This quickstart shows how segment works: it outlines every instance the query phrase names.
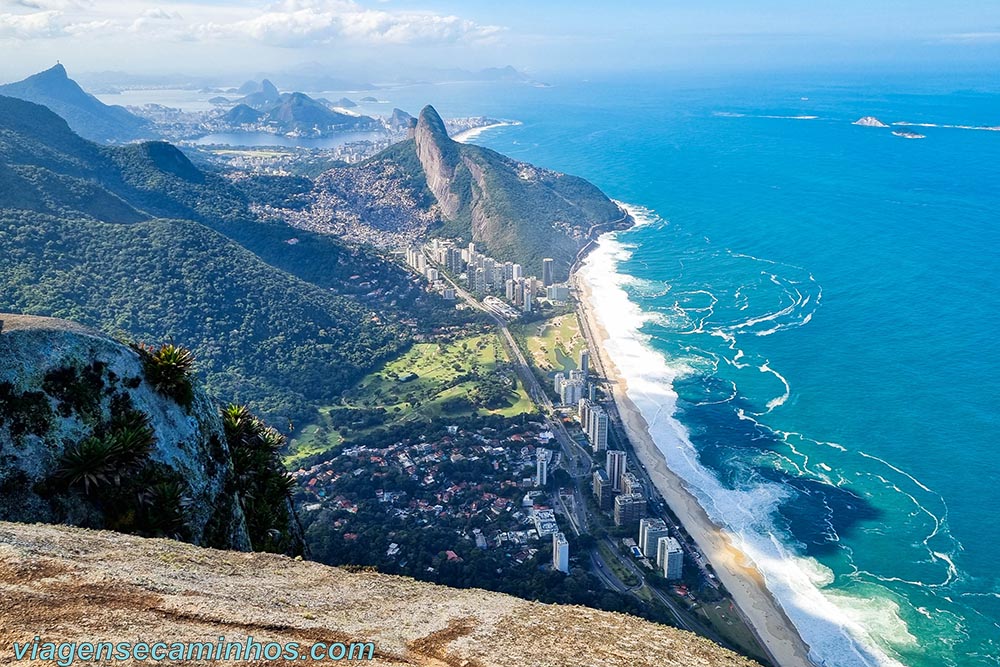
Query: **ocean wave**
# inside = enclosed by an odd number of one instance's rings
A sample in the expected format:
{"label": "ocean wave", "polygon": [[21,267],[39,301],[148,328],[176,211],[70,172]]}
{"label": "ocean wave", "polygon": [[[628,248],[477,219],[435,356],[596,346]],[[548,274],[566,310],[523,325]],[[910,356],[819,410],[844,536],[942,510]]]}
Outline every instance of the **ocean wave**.
{"label": "ocean wave", "polygon": [[762,114],[748,114],[736,112],[720,111],[716,111],[711,114],[716,117],[731,118],[752,118],[775,119],[802,120],[817,120],[820,116],[803,114],[797,115],[784,115]]}
{"label": "ocean wave", "polygon": [[952,129],[957,129],[979,131],[983,131],[1000,132],[1000,126],[976,126],[970,125],[948,124],[920,123],[901,121],[891,123],[892,126],[933,128]]}
{"label": "ocean wave", "polygon": [[[725,487],[714,473],[702,465],[685,426],[676,419],[678,398],[673,385],[683,371],[650,346],[648,336],[640,331],[649,318],[628,295],[625,280],[617,267],[632,254],[618,238],[618,233],[607,234],[585,262],[580,273],[592,291],[596,313],[608,335],[604,348],[627,381],[627,395],[643,415],[651,435],[669,465],[710,516],[732,536],[735,546],[755,563],[769,589],[810,647],[817,663],[847,667],[900,664],[872,635],[857,612],[864,604],[879,605],[878,612],[891,615],[892,629],[906,628],[896,609],[881,599],[865,600],[829,590],[829,575],[817,577],[817,561],[800,556],[782,539],[774,519],[782,503],[792,498],[792,491],[784,485],[760,480],[734,488]],[[741,359],[735,337],[750,326],[707,332],[725,340],[734,354],[732,361]]]}

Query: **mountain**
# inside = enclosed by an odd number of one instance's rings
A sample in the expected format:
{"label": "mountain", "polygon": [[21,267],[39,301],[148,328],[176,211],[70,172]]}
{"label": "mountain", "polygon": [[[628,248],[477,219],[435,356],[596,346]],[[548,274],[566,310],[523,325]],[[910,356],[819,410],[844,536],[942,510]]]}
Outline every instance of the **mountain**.
{"label": "mountain", "polygon": [[219,548],[283,550],[301,550],[301,537],[294,521],[288,494],[290,482],[275,453],[252,439],[259,436],[281,440],[247,413],[236,410],[220,413],[219,405],[193,380],[181,350],[133,349],[102,334],[67,321],[0,313],[0,521],[67,523],[154,536],[166,536]]}
{"label": "mountain", "polygon": [[456,142],[449,138],[443,121],[433,107],[427,106],[420,113],[412,139],[397,144],[362,164],[360,168],[384,165],[405,173],[416,191],[429,190],[445,223],[439,233],[474,241],[494,258],[522,263],[528,274],[541,275],[542,258],[549,257],[556,259],[556,277],[564,280],[579,251],[601,230],[631,223],[625,213],[596,187],[583,179],[540,168],[509,158],[489,149]]}
{"label": "mountain", "polygon": [[278,103],[281,98],[281,94],[275,85],[267,79],[263,79],[259,84],[252,81],[246,83],[238,89],[239,93],[245,95],[237,102],[256,109],[260,109],[268,105],[272,105]]}
{"label": "mountain", "polygon": [[240,104],[236,105],[223,116],[224,121],[235,125],[254,124],[260,122],[264,115],[263,112],[257,110],[246,104]]}
{"label": "mountain", "polygon": [[[138,628],[154,628],[167,642],[190,642],[213,649],[215,637],[224,637],[243,646],[248,635],[260,644],[297,645],[295,660],[266,663],[290,665],[324,641],[320,656],[348,654],[350,645],[373,667],[507,667],[511,666],[586,667],[752,667],[757,664],[691,633],[650,623],[633,617],[574,606],[542,604],[475,589],[457,590],[375,572],[329,567],[268,554],[249,554],[213,551],[162,539],[149,539],[68,527],[0,523],[0,613],[4,615],[0,641],[11,653],[15,642],[32,646],[40,628],[45,628],[42,641],[57,646],[89,636],[100,642],[136,636]],[[170,664],[189,664],[195,661],[170,660]]]}
{"label": "mountain", "polygon": [[[366,116],[353,115],[334,110],[337,105],[313,98],[301,92],[281,93],[269,80],[265,79],[239,101],[223,118],[226,122],[237,124],[249,124],[258,123],[276,126],[283,132],[305,132],[356,129],[374,129],[377,125],[376,121]],[[341,105],[340,109],[356,105],[345,98],[349,105]],[[247,90],[252,82],[247,82],[239,91]]]}
{"label": "mountain", "polygon": [[[409,327],[433,326],[438,313],[455,312],[442,302],[425,296],[421,285],[407,273],[364,250],[342,247],[333,238],[258,220],[249,205],[257,195],[271,200],[278,195],[260,183],[248,183],[240,190],[218,175],[202,172],[171,144],[154,142],[118,147],[102,146],[83,140],[47,108],[0,96],[0,230],[0,310],[63,317],[108,331],[121,331],[134,340],[154,342],[175,338],[194,348],[199,361],[198,371],[214,394],[249,405],[271,422],[282,426],[308,418],[317,405],[332,404],[343,390],[370,368],[409,343]],[[420,324],[403,326],[401,319],[415,317]]]}
{"label": "mountain", "polygon": [[75,132],[93,141],[120,143],[155,136],[150,123],[119,106],[109,106],[84,91],[76,82],[69,78],[65,69],[60,63],[51,68],[20,81],[0,86],[0,95],[18,98],[45,106],[64,118]]}
{"label": "mountain", "polygon": [[416,127],[416,119],[408,113],[398,108],[394,108],[390,117],[387,122],[389,129],[395,131],[409,131]]}

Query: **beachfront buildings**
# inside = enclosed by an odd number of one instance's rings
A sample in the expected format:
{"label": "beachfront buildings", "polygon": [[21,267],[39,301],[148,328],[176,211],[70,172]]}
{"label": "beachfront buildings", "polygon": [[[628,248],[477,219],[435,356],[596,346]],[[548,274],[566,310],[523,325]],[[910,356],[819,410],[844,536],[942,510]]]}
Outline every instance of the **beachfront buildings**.
{"label": "beachfront buildings", "polygon": [[633,525],[646,516],[647,506],[647,502],[644,496],[639,493],[633,493],[631,494],[622,494],[616,497],[614,503],[614,521],[616,526],[629,526]]}
{"label": "beachfront buildings", "polygon": [[555,374],[553,381],[553,388],[555,392],[559,397],[560,405],[577,406],[584,397],[587,391],[587,384],[582,371],[578,370],[571,370],[568,379],[565,374],[560,372]]}
{"label": "beachfront buildings", "polygon": [[658,554],[658,543],[660,538],[669,536],[669,530],[666,524],[662,519],[648,517],[640,520],[639,525],[639,536],[638,545],[644,556],[648,558],[657,558]]}
{"label": "beachfront buildings", "polygon": [[566,573],[569,573],[569,544],[563,532],[553,533],[553,569]]}
{"label": "beachfront buildings", "polygon": [[593,403],[588,413],[588,418],[586,428],[586,433],[591,443],[592,450],[596,453],[607,449],[608,442],[609,416],[603,408]]}
{"label": "beachfront buildings", "polygon": [[609,476],[606,471],[598,469],[593,474],[593,478],[592,482],[594,495],[601,510],[609,511],[613,508],[614,494]]}
{"label": "beachfront buildings", "polygon": [[682,578],[683,564],[683,551],[678,541],[674,537],[665,536],[660,538],[657,543],[656,557],[657,567],[662,569],[663,575],[667,580],[677,580]]}
{"label": "beachfront buildings", "polygon": [[643,488],[641,480],[634,474],[630,472],[623,472],[620,479],[620,487],[623,494],[634,494],[643,492]]}
{"label": "beachfront buildings", "polygon": [[545,288],[545,295],[547,300],[556,303],[565,303],[569,298],[569,288],[565,285],[551,285]]}
{"label": "beachfront buildings", "polygon": [[596,403],[590,398],[584,397],[577,402],[578,414],[582,428],[591,444],[592,450],[596,453],[606,450],[608,445],[609,416],[602,406]]}
{"label": "beachfront buildings", "polygon": [[621,450],[608,450],[606,454],[606,465],[605,469],[614,491],[621,491],[621,487],[620,482],[622,473],[626,470],[626,452]]}

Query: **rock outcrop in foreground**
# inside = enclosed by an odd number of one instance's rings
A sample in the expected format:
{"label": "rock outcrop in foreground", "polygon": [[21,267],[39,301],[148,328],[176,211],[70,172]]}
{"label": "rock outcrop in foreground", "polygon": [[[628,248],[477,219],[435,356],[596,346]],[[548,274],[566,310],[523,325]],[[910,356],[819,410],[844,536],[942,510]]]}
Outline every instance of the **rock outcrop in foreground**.
{"label": "rock outcrop in foreground", "polygon": [[[12,642],[31,641],[37,634],[44,641],[215,641],[219,639],[288,642],[374,642],[374,665],[545,667],[550,666],[751,667],[754,663],[692,634],[618,614],[577,607],[539,604],[481,590],[457,590],[371,572],[354,572],[274,555],[216,551],[168,540],[144,538],[65,527],[0,523],[0,657],[10,659]],[[267,665],[316,664],[276,660]]]}
{"label": "rock outcrop in foreground", "polygon": [[[63,523],[138,532],[138,509],[148,506],[154,514],[146,523],[164,522],[163,514],[175,510],[156,492],[163,484],[177,486],[186,524],[176,530],[194,543],[224,548],[250,549],[244,514],[232,491],[234,473],[218,406],[202,389],[194,389],[188,406],[160,393],[148,380],[139,354],[133,349],[98,332],[65,320],[0,313],[3,328],[0,334],[0,520]],[[130,436],[138,429],[146,431],[152,445],[134,458],[148,458],[145,467],[112,460],[115,450],[100,446],[125,429]],[[80,471],[75,484],[58,476],[72,455],[72,471]],[[143,501],[133,501],[135,494],[143,494]],[[159,535],[172,534],[169,527]]]}

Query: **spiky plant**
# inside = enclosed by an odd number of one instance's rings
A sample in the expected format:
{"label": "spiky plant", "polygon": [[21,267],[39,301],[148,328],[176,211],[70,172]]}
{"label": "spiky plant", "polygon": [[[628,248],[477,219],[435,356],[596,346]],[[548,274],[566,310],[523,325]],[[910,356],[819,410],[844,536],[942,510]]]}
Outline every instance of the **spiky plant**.
{"label": "spiky plant", "polygon": [[274,551],[286,551],[300,548],[293,533],[292,518],[289,500],[295,484],[282,465],[278,453],[285,444],[285,437],[249,412],[244,406],[230,405],[222,410],[223,423],[233,462],[237,488],[246,519],[252,543],[257,550]]}
{"label": "spiky plant", "polygon": [[151,535],[178,538],[187,527],[187,512],[191,504],[187,488],[180,480],[162,480],[153,484],[142,492],[139,497],[140,504],[144,507],[145,523],[145,528]]}
{"label": "spiky plant", "polygon": [[97,486],[108,483],[115,477],[115,447],[108,439],[89,437],[66,449],[61,456],[55,474],[56,479],[63,481],[68,486],[83,484],[85,493],[89,495],[92,486]]}
{"label": "spiky plant", "polygon": [[141,355],[146,378],[157,391],[172,398],[186,408],[191,405],[194,395],[192,380],[195,362],[194,356],[190,350],[167,342],[158,348],[140,345],[136,348]]}
{"label": "spiky plant", "polygon": [[146,460],[155,442],[155,435],[145,414],[136,410],[129,410],[113,419],[109,431],[103,437],[91,436],[66,449],[60,457],[55,477],[71,487],[83,483],[85,494],[89,495],[92,486],[97,487],[108,484],[120,486],[123,477],[139,468]]}

